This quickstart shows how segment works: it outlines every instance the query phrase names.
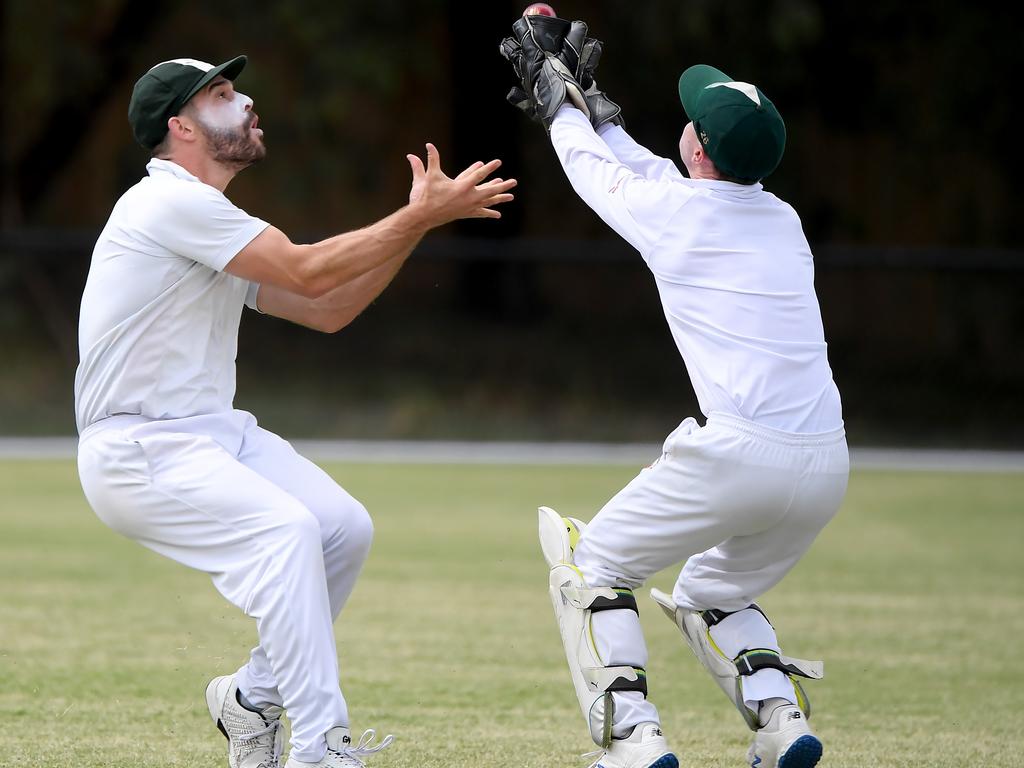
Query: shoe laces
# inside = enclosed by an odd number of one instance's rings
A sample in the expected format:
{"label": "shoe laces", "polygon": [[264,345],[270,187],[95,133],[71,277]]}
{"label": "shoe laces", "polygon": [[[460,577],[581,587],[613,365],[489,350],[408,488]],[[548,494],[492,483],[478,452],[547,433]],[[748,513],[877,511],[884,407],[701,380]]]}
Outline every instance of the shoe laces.
{"label": "shoe laces", "polygon": [[584,760],[592,761],[588,767],[589,768],[598,768],[600,761],[606,754],[606,749],[602,748],[597,750],[585,753],[579,756]]}
{"label": "shoe laces", "polygon": [[283,751],[283,725],[280,719],[275,718],[268,721],[265,727],[244,735],[235,736],[233,740],[236,744],[245,743],[248,754],[262,748],[268,747],[259,740],[268,735],[273,735],[272,753],[269,762],[265,761],[261,762],[257,768],[278,768],[280,757]]}
{"label": "shoe laces", "polygon": [[355,746],[346,747],[339,751],[331,750],[343,757],[347,757],[357,761],[359,765],[363,764],[360,758],[366,755],[377,753],[390,745],[394,740],[394,736],[390,734],[386,735],[379,743],[373,744],[376,734],[376,729],[367,729],[362,734]]}

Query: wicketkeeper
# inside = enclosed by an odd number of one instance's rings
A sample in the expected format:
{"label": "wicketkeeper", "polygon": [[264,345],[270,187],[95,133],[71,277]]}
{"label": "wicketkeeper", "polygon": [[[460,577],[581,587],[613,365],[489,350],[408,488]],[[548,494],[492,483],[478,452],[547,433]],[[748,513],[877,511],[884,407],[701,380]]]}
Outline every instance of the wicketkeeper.
{"label": "wicketkeeper", "polygon": [[654,277],[671,331],[707,422],[687,418],[666,438],[662,455],[609,501],[587,525],[541,507],[539,536],[550,569],[550,592],[577,695],[604,768],[676,768],[678,761],[663,737],[657,710],[647,697],[647,652],[633,591],[659,570],[685,561],[672,595],[651,592],[754,734],[747,760],[757,768],[809,768],[819,761],[823,745],[807,724],[810,708],[798,678],[821,678],[822,664],[783,656],[773,626],[754,600],[778,583],[797,562],[839,508],[847,486],[849,463],[839,395],[828,362],[820,312],[814,289],[812,255],[795,210],[761,186],[782,158],[787,133],[777,109],[760,89],[704,64],[690,67],[679,77],[678,92],[687,117],[678,148],[688,176],[635,142],[624,130],[620,108],[599,89],[593,76],[602,50],[583,22],[534,15],[518,19],[500,48],[520,80],[508,100],[543,124],[574,190],[600,217],[641,254]]}

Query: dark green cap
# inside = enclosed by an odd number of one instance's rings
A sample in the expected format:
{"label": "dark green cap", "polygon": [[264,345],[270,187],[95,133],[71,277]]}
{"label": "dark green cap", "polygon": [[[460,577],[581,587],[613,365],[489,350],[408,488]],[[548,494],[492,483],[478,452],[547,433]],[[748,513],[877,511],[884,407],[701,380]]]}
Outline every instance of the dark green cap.
{"label": "dark green cap", "polygon": [[735,81],[719,70],[707,65],[694,65],[683,72],[679,79],[678,90],[683,107],[706,153],[721,172],[745,181],[757,181],[766,177],[779,165],[785,148],[786,132],[784,122],[773,104],[757,87],[747,83]]}
{"label": "dark green cap", "polygon": [[144,148],[152,150],[166,137],[168,119],[177,114],[190,99],[218,75],[233,81],[246,66],[247,56],[241,55],[217,66],[196,59],[184,58],[162,62],[149,70],[135,83],[128,110],[128,118],[135,138]]}

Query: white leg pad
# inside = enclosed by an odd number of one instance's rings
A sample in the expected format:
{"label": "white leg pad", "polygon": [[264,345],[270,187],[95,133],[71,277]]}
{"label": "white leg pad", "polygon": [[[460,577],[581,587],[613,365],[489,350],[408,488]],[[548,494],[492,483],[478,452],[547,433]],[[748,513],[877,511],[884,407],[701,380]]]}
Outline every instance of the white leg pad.
{"label": "white leg pad", "polygon": [[741,677],[765,668],[775,668],[788,675],[794,687],[798,699],[797,704],[810,717],[810,703],[796,676],[819,679],[824,675],[823,662],[797,659],[761,649],[741,652],[735,659],[730,659],[715,644],[702,613],[683,609],[676,606],[672,597],[656,589],[651,589],[651,596],[678,628],[697,659],[740,712],[748,726],[755,731],[759,728],[758,715],[745,705]]}
{"label": "white leg pad", "polygon": [[631,590],[607,588],[588,588],[580,570],[572,563],[572,553],[584,524],[577,520],[561,517],[547,506],[539,508],[539,531],[542,550],[549,566],[549,592],[571,675],[581,709],[593,739],[601,747],[610,745],[614,711],[612,691],[642,691],[646,696],[646,672],[641,668],[630,666],[605,666],[595,644],[592,628],[592,613],[596,611],[636,607]]}

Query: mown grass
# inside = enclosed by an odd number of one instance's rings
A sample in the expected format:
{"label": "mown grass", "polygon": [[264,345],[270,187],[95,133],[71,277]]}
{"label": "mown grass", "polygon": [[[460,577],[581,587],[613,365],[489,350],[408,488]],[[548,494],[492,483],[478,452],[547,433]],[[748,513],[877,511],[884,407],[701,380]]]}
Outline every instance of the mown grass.
{"label": "mown grass", "polygon": [[[378,767],[464,768],[508,764],[527,767],[582,766],[576,755],[591,749],[572,690],[546,593],[546,571],[536,543],[536,507],[540,502],[585,519],[634,474],[632,467],[332,465],[327,469],[372,511],[378,534],[363,577],[337,628],[343,680],[356,731],[369,726],[396,734],[396,744],[371,760]],[[790,654],[826,660],[827,678],[810,686],[816,727],[827,746],[822,766],[1020,766],[1024,743],[1019,717],[1024,672],[1018,654],[1024,630],[1024,476],[855,473],[843,510],[792,574],[762,601]],[[207,579],[110,532],[95,518],[82,496],[72,461],[0,462],[0,765],[22,768],[153,766],[224,767],[224,741],[209,721],[202,695],[207,678],[236,668],[255,639],[253,624],[219,597]],[[686,766],[742,766],[749,732],[649,599],[641,597],[641,611],[649,646],[651,696],[662,712],[664,730]],[[650,585],[670,590],[674,573],[653,578]]]}

